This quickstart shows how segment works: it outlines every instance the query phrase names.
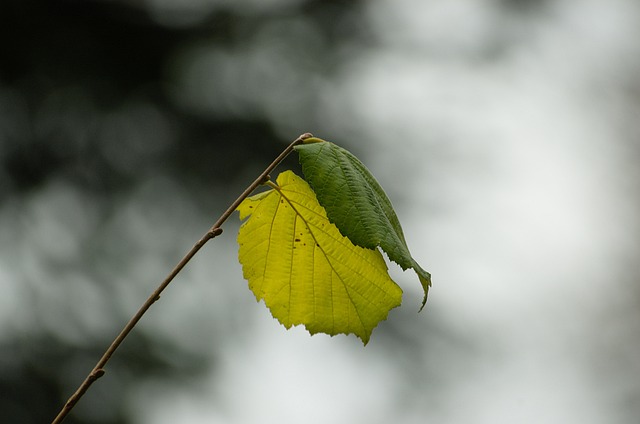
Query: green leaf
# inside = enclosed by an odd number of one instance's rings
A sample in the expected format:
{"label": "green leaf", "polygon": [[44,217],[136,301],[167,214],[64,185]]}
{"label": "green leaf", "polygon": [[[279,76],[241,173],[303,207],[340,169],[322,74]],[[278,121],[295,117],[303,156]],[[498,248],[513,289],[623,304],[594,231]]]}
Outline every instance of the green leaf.
{"label": "green leaf", "polygon": [[304,176],[316,194],[319,202],[326,210],[329,220],[336,225],[342,234],[347,237],[356,245],[371,249],[379,247],[386,252],[389,258],[400,265],[404,270],[411,268],[416,272],[424,291],[424,296],[421,309],[425,305],[432,277],[411,257],[400,223],[389,199],[380,185],[363,163],[347,150],[332,143],[316,138],[309,138],[295,148],[298,153]]}
{"label": "green leaf", "polygon": [[301,324],[312,334],[321,332],[333,335],[341,333],[356,335],[366,344],[378,323],[387,317],[389,310],[401,304],[402,291],[388,275],[386,264],[380,252],[356,246],[329,222],[324,209],[307,183],[290,171],[285,171],[277,177],[277,185],[271,184],[273,189],[248,198],[238,207],[241,219],[245,219],[238,232],[239,259],[250,288],[258,301],[263,300],[272,313],[286,328]]}

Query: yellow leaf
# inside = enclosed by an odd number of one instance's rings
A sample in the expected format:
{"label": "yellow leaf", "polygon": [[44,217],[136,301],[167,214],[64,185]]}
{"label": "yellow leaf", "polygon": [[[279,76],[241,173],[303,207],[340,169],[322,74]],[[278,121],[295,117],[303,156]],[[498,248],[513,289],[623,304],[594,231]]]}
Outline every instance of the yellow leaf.
{"label": "yellow leaf", "polygon": [[305,181],[289,170],[279,175],[273,189],[248,198],[238,207],[241,219],[249,218],[241,225],[238,235],[239,259],[250,288],[258,301],[263,299],[273,316],[287,328],[302,324],[312,334],[321,332],[333,335],[341,333],[357,335],[366,345],[374,327],[387,317],[389,310],[401,304],[402,291],[388,275],[386,263],[379,251],[354,246],[328,219],[325,210],[317,201],[315,194]]}

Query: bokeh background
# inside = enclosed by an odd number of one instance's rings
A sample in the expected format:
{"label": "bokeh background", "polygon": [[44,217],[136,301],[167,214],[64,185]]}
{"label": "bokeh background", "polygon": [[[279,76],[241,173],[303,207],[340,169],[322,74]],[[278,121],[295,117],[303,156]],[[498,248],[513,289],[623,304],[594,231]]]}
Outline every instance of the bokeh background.
{"label": "bokeh background", "polygon": [[[435,0],[108,0],[0,1],[0,423],[49,423],[130,316],[213,221],[290,141],[307,131],[348,148],[364,161],[385,187],[398,212],[414,256],[434,277],[426,310],[418,314],[422,291],[414,275],[391,265],[392,275],[404,289],[404,304],[375,330],[366,348],[355,337],[310,335],[299,327],[286,332],[248,290],[236,258],[237,214],[224,225],[225,232],[202,250],[156,303],[109,363],[106,374],[80,402],[67,422],[96,424],[231,423],[637,423],[640,418],[640,3],[635,0]],[[280,169],[299,169],[293,154]]]}

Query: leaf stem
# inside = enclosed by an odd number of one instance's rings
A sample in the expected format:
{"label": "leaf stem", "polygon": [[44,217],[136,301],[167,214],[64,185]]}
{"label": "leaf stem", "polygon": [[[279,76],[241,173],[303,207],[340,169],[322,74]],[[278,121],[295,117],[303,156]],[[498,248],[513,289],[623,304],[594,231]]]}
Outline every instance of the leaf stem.
{"label": "leaf stem", "polygon": [[293,149],[297,145],[302,143],[306,139],[313,136],[309,133],[304,133],[297,138],[284,150],[228,208],[213,225],[197,242],[178,263],[163,281],[142,305],[106,350],[101,358],[75,392],[67,401],[51,424],[58,424],[62,422],[93,383],[105,374],[105,366],[116,350],[136,325],[142,317],[156,301],[160,299],[160,295],[176,276],[202,247],[209,241],[222,233],[222,225],[231,215],[245,198],[249,196],[256,188],[269,180],[269,174]]}

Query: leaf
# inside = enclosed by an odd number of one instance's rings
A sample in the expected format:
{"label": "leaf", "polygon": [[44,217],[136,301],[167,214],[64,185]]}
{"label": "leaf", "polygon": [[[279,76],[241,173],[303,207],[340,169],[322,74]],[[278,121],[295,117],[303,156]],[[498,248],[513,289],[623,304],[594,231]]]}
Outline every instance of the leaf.
{"label": "leaf", "polygon": [[305,181],[289,170],[279,175],[273,189],[245,199],[238,208],[241,219],[245,219],[238,232],[239,259],[250,288],[258,301],[263,300],[273,315],[287,328],[301,324],[312,334],[323,332],[331,335],[353,333],[366,344],[379,321],[386,319],[389,310],[401,304],[402,291],[388,275],[386,264],[380,252],[356,246],[330,223],[323,208],[318,202],[314,193]]}
{"label": "leaf", "polygon": [[399,264],[405,270],[411,267],[416,273],[425,292],[421,308],[425,305],[431,283],[431,275],[414,260],[409,251],[400,223],[389,199],[380,185],[363,163],[347,150],[327,141],[312,137],[304,140],[304,144],[295,147],[306,179],[315,192],[319,202],[326,210],[329,220],[336,225],[342,234],[350,239],[355,245],[371,249],[379,247],[385,252],[391,260]]}

